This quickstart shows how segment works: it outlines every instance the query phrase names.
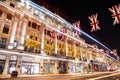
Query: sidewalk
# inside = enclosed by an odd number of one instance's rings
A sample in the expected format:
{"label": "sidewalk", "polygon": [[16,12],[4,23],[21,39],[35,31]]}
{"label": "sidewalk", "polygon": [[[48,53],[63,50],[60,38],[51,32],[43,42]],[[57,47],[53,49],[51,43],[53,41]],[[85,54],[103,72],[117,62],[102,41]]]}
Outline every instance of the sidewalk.
{"label": "sidewalk", "polygon": [[[64,74],[52,74],[38,75],[18,75],[17,79],[18,78],[24,78],[37,77],[43,77],[41,78],[48,77],[62,77],[60,76],[65,77],[86,77],[94,75],[99,75],[104,74],[113,73],[115,72],[96,72],[92,73],[78,73]],[[11,78],[11,75],[0,75],[0,79]]]}

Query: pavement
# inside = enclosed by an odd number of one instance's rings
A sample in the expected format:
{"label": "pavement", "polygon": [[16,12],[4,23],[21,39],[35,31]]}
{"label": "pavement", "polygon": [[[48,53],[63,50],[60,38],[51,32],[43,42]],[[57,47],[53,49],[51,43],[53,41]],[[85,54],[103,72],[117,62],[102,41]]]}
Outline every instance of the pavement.
{"label": "pavement", "polygon": [[108,75],[113,73],[115,72],[96,72],[92,73],[78,73],[64,74],[54,74],[40,75],[18,75],[17,77],[11,78],[11,75],[0,75],[0,80],[75,80],[80,79],[84,80],[88,78],[95,77],[107,74]]}

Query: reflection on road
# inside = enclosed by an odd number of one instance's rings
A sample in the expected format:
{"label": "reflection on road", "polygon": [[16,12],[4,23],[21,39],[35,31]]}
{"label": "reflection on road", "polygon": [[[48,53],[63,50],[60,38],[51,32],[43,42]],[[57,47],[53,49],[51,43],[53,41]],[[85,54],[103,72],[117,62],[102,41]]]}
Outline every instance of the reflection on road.
{"label": "reflection on road", "polygon": [[97,77],[86,79],[84,80],[120,80],[120,73],[112,73],[114,74],[105,75]]}

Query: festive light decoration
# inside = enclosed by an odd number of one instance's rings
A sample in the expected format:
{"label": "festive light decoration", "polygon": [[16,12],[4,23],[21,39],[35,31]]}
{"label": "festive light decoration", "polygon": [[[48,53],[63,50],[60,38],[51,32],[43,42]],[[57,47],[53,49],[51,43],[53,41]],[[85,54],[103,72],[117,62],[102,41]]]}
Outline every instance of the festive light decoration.
{"label": "festive light decoration", "polygon": [[[59,30],[63,33],[66,33],[67,31],[66,27],[63,27]],[[65,40],[66,36],[65,38],[65,35],[61,34],[61,40]]]}
{"label": "festive light decoration", "polygon": [[98,26],[99,22],[97,19],[98,14],[94,15],[90,16],[92,17],[88,17],[90,20],[91,21],[90,26],[93,26],[91,30],[91,32],[98,30],[100,30],[100,27]]}
{"label": "festive light decoration", "polygon": [[116,4],[115,6],[111,7],[113,8],[108,8],[110,12],[114,13],[111,15],[113,19],[114,17],[115,19],[113,23],[113,25],[118,24],[120,24],[120,6],[119,4],[117,8]]}
{"label": "festive light decoration", "polygon": [[50,34],[51,38],[51,42],[53,42],[55,37],[55,31],[51,31]]}
{"label": "festive light decoration", "polygon": [[74,36],[76,37],[80,35],[81,35],[79,30],[80,28],[80,21],[77,21],[74,23],[73,24],[75,28],[74,31]]}

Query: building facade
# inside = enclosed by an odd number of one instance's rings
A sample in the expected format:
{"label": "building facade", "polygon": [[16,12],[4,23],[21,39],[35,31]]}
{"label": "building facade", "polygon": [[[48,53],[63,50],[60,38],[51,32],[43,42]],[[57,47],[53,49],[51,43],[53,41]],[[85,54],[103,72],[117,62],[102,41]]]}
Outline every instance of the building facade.
{"label": "building facade", "polygon": [[12,71],[17,70],[19,74],[60,74],[67,73],[65,74],[72,73],[76,73],[97,72],[108,71],[110,68],[114,70],[117,68],[117,64],[120,64],[115,60],[113,59],[108,56],[95,45],[90,45],[86,43],[84,39],[80,38],[79,36],[75,37],[75,35],[73,31],[74,26],[69,23],[65,20],[59,16],[51,12],[45,8],[34,3],[35,2],[24,0],[26,1],[22,0],[21,1],[17,0],[1,0],[0,3],[0,74],[10,74]]}

